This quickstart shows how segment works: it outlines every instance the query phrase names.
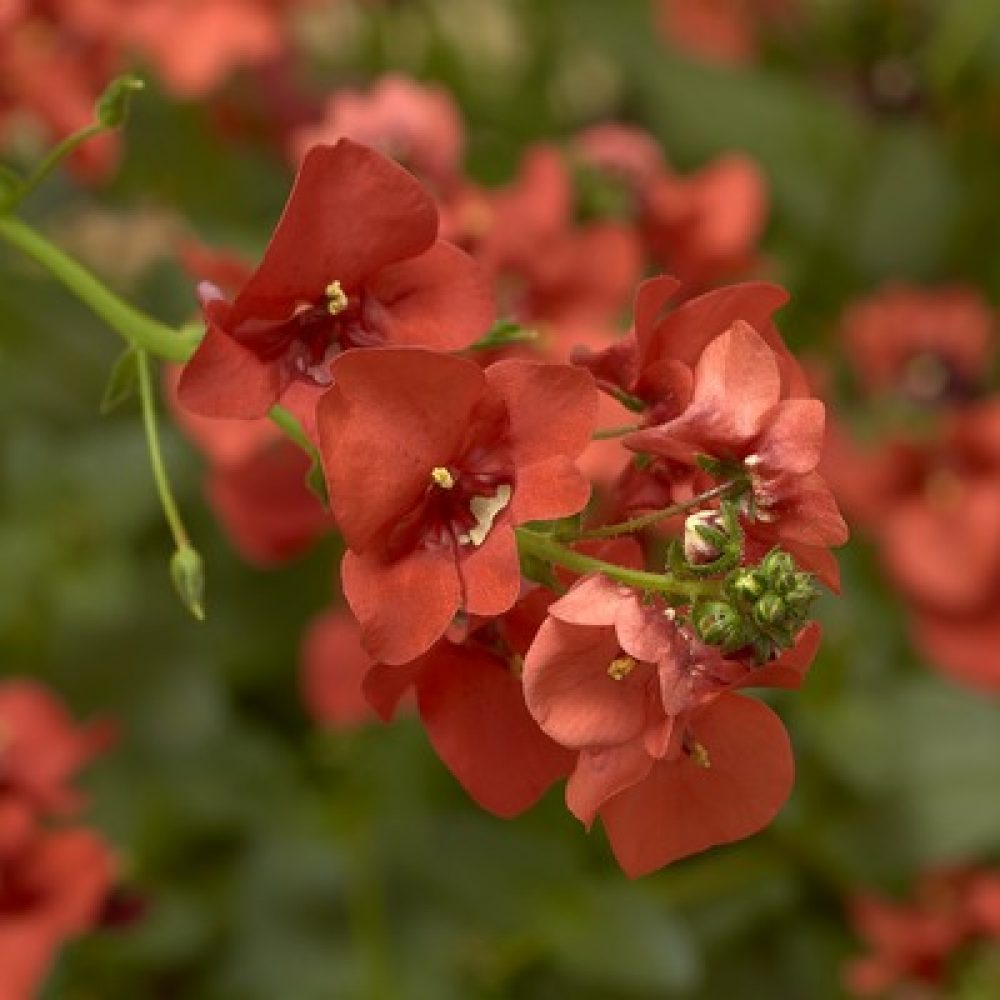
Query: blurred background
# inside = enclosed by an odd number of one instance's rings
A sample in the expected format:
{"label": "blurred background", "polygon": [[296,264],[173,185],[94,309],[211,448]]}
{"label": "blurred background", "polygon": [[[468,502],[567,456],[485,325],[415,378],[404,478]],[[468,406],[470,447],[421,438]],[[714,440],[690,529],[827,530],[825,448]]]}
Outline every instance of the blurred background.
{"label": "blurred background", "polygon": [[[119,52],[98,54],[86,26],[102,4],[36,4],[0,17],[0,135],[7,164],[24,166],[73,120],[52,95],[83,94],[132,66],[148,83],[116,148],[105,141],[28,201],[23,215],[130,299],[171,324],[195,318],[193,248],[213,247],[256,261],[287,195],[301,138],[329,126],[330,98],[349,89],[364,95],[387,72],[444,87],[460,113],[466,177],[488,189],[512,184],[525,150],[540,141],[568,150],[582,130],[608,120],[640,127],[657,140],[673,177],[691,184],[720,157],[745,156],[761,179],[745,260],[704,277],[704,284],[753,275],[782,283],[792,295],[778,323],[832,408],[829,472],[855,534],[840,556],[844,596],[823,598],[824,646],[803,691],[772,699],[792,733],[798,768],[796,791],[774,826],[750,840],[689,859],[632,884],[615,867],[599,830],[585,836],[554,790],[530,814],[505,822],[477,809],[434,755],[417,720],[317,726],[301,697],[300,648],[307,624],[333,600],[338,541],[327,535],[276,568],[244,550],[203,489],[211,462],[167,421],[166,460],[208,573],[208,621],[197,625],[178,604],[165,569],[169,550],[134,402],[97,414],[108,372],[121,347],[111,332],[7,246],[0,253],[0,672],[38,678],[78,716],[119,719],[119,743],[86,770],[87,818],[119,854],[125,915],[64,949],[43,995],[61,1000],[419,998],[834,998],[865,985],[844,970],[878,943],[857,910],[859,894],[910,900],[926,873],[1000,865],[1000,523],[1000,425],[994,417],[1000,214],[1000,13],[994,0],[616,0],[322,0],[292,4],[249,2],[269,43],[233,41],[249,15],[235,1],[217,23],[162,20]],[[964,940],[947,951],[945,997],[1000,997],[1000,943]],[[707,195],[709,220],[733,210],[729,189]],[[18,16],[32,20],[34,55],[17,48]],[[32,84],[18,59],[42,75]]]}

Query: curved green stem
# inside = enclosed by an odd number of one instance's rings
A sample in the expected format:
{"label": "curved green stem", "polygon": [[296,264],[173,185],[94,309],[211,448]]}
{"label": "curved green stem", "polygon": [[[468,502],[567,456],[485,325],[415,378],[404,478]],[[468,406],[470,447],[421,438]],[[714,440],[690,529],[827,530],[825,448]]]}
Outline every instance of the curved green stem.
{"label": "curved green stem", "polygon": [[597,429],[592,435],[592,440],[605,440],[620,437],[639,430],[639,425],[623,425],[621,426]]}
{"label": "curved green stem", "polygon": [[154,391],[148,355],[145,350],[139,349],[136,353],[137,359],[139,395],[148,450],[153,473],[165,518],[171,531],[177,549],[191,548],[191,543],[172,492],[163,459],[159,441]]}
{"label": "curved green stem", "polygon": [[698,507],[711,500],[741,489],[743,485],[740,480],[730,480],[685,501],[618,523],[584,531],[574,535],[573,539],[585,540],[608,539],[637,532],[660,521]]}
{"label": "curved green stem", "polygon": [[273,405],[269,411],[268,415],[270,419],[291,441],[297,445],[315,461],[319,461],[319,452],[315,446],[306,434],[297,418],[290,411],[279,405]]}
{"label": "curved green stem", "polygon": [[170,327],[148,316],[122,300],[86,269],[23,222],[12,217],[2,217],[0,221],[0,237],[33,259],[74,294],[121,336],[136,347],[168,360],[182,362],[189,358],[197,345],[197,338],[190,336],[183,336]]}
{"label": "curved green stem", "polygon": [[697,597],[716,593],[718,586],[717,582],[679,580],[671,576],[630,569],[576,551],[563,545],[552,537],[519,526],[516,531],[518,545],[521,552],[581,574],[600,573],[614,580],[643,591],[672,595],[680,598],[686,603]]}
{"label": "curved green stem", "polygon": [[66,137],[51,149],[31,174],[11,191],[9,195],[0,202],[0,214],[8,213],[15,208],[36,189],[40,186],[64,158],[85,142],[107,130],[103,124],[95,122]]}

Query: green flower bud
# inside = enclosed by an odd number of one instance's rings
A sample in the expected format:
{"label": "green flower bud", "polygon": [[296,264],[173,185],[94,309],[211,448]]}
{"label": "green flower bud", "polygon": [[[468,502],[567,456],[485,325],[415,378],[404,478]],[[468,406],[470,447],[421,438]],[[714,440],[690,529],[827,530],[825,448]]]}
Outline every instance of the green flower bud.
{"label": "green flower bud", "polygon": [[737,610],[727,603],[720,601],[710,601],[700,606],[696,612],[695,628],[700,638],[709,645],[725,646],[737,641],[741,631],[741,617]]}
{"label": "green flower bud", "polygon": [[793,558],[788,553],[778,549],[774,549],[766,555],[759,567],[759,572],[765,584],[765,590],[783,593],[793,585],[797,574],[797,568]]}
{"label": "green flower bud", "polygon": [[145,85],[143,80],[131,75],[124,75],[113,80],[107,87],[97,102],[95,109],[95,117],[100,124],[106,128],[120,128],[125,122],[131,97],[135,92],[143,89]]}
{"label": "green flower bud", "polygon": [[785,622],[787,615],[786,603],[775,593],[766,593],[754,604],[753,615],[756,622],[765,628],[779,626]]}
{"label": "green flower bud", "polygon": [[203,603],[205,578],[203,561],[196,550],[188,546],[176,551],[171,559],[170,570],[174,584],[181,599],[193,616],[200,621],[204,620],[205,614]]}
{"label": "green flower bud", "polygon": [[733,573],[729,583],[730,590],[736,599],[748,603],[752,603],[762,596],[764,592],[764,585],[756,572],[748,569],[740,569]]}

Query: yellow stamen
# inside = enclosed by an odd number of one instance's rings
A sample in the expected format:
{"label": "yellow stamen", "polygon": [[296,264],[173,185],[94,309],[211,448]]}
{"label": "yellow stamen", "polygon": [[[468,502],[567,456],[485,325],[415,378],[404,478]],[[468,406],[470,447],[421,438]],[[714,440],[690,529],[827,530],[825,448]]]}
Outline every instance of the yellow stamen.
{"label": "yellow stamen", "polygon": [[325,292],[327,299],[327,310],[329,314],[335,316],[344,311],[348,306],[349,300],[340,283],[339,280],[334,280],[326,287]]}
{"label": "yellow stamen", "polygon": [[622,656],[612,661],[607,670],[609,677],[616,681],[620,681],[624,679],[634,670],[637,665],[636,661],[630,656]]}
{"label": "yellow stamen", "polygon": [[447,467],[434,467],[431,471],[431,479],[435,485],[443,489],[452,489],[455,485],[455,481],[453,475]]}
{"label": "yellow stamen", "polygon": [[706,747],[697,741],[691,741],[689,748],[690,758],[695,765],[703,769],[710,769],[711,765],[711,761],[709,753]]}

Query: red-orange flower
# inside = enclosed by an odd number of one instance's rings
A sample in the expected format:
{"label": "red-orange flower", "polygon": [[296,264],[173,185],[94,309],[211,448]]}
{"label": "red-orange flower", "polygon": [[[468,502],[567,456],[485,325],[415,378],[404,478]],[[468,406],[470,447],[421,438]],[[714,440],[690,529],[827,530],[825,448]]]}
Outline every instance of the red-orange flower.
{"label": "red-orange flower", "polygon": [[13,797],[37,812],[73,813],[82,804],[81,795],[69,784],[84,765],[107,747],[114,737],[114,728],[105,720],[78,726],[44,687],[29,680],[13,680],[0,684],[0,804]]}
{"label": "red-orange flower", "polygon": [[968,400],[984,382],[994,344],[995,320],[991,308],[974,289],[958,286],[925,289],[899,284],[885,287],[851,306],[842,320],[842,333],[850,360],[865,389],[872,395],[894,394],[921,405]]}
{"label": "red-orange flower", "polygon": [[205,338],[183,372],[179,388],[181,403],[200,414],[216,417],[261,418],[279,399],[301,411],[309,426],[316,400],[331,383],[330,361],[345,349],[390,344],[424,345],[444,350],[461,349],[483,334],[493,318],[493,304],[488,284],[474,263],[457,248],[436,239],[437,215],[432,198],[406,170],[371,150],[344,139],[332,147],[318,146],[306,156],[283,214],[260,265],[231,303],[212,287],[201,289],[207,328]]}
{"label": "red-orange flower", "polygon": [[587,502],[590,486],[572,462],[590,441],[598,397],[590,375],[574,367],[522,361],[502,361],[484,371],[471,361],[414,348],[347,352],[333,364],[334,385],[324,397],[318,411],[321,446],[332,510],[349,548],[342,565],[344,592],[363,627],[365,644],[374,658],[395,665],[422,654],[443,634],[459,608],[472,615],[493,616],[510,609],[520,589],[520,571],[513,527],[522,522],[562,517],[580,510]]}
{"label": "red-orange flower", "polygon": [[85,829],[36,835],[12,850],[0,851],[0,995],[6,1000],[30,1000],[35,997],[58,950],[64,943],[96,923],[111,887],[115,865],[110,852],[101,840]]}
{"label": "red-orange flower", "polygon": [[762,668],[735,658],[726,659],[679,627],[662,606],[602,577],[587,577],[552,606],[525,659],[525,698],[530,711],[547,735],[580,753],[566,792],[568,808],[588,826],[600,815],[622,868],[634,878],[695,851],[752,834],[770,821],[791,790],[792,766],[787,737],[779,720],[766,707],[731,693],[743,686],[798,687],[816,650],[819,632],[813,627],[802,633],[795,647]]}
{"label": "red-orange flower", "polygon": [[438,191],[449,190],[460,179],[464,137],[464,126],[457,104],[449,92],[440,86],[422,84],[399,74],[386,74],[378,79],[367,93],[353,90],[339,90],[328,98],[321,122],[300,128],[293,137],[294,154],[301,159],[314,144],[334,142],[343,136],[376,149],[401,163]]}

